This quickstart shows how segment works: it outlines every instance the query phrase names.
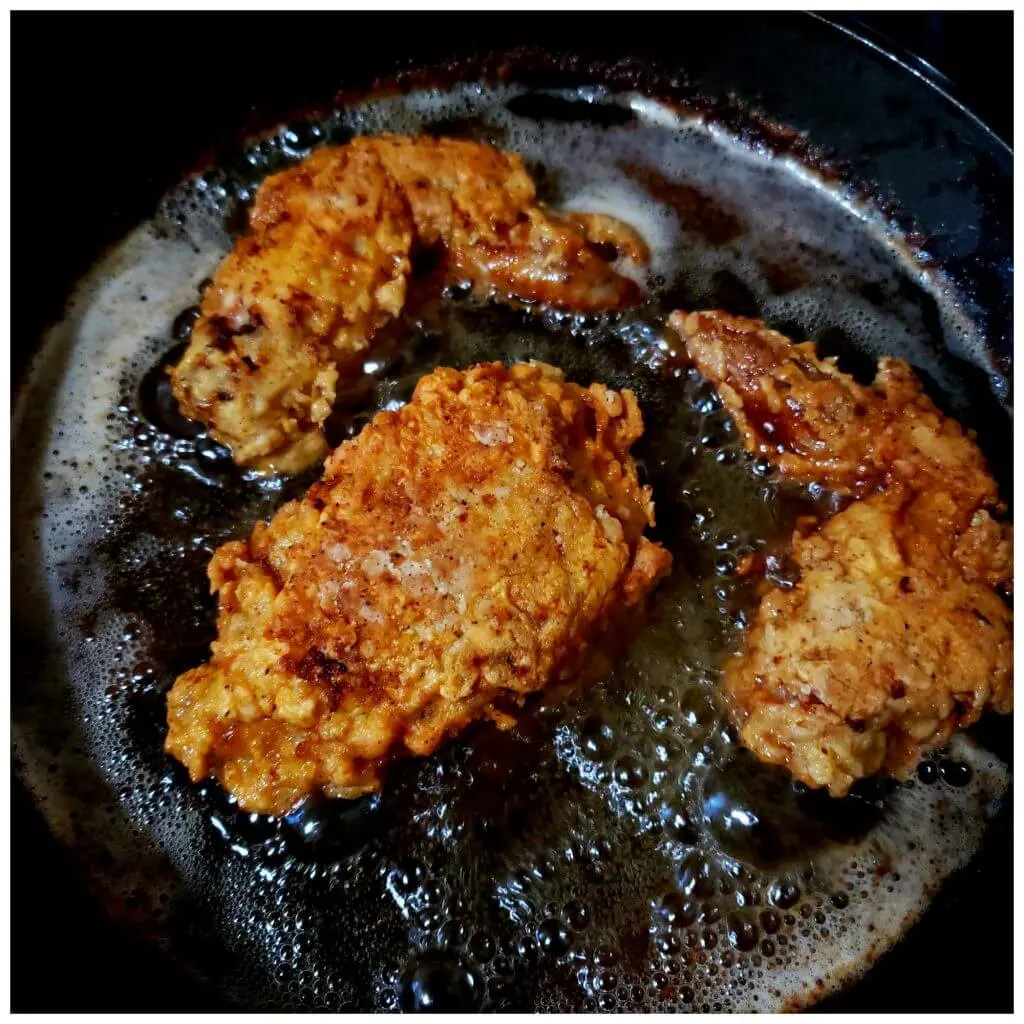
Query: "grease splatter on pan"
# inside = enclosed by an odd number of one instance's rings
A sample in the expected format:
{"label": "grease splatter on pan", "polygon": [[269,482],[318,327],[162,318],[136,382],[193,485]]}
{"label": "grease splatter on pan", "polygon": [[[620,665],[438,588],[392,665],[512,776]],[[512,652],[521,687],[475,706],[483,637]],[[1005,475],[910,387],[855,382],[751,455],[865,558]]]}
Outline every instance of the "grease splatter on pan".
{"label": "grease splatter on pan", "polygon": [[[829,494],[787,486],[745,455],[714,394],[698,377],[671,367],[661,320],[676,305],[759,314],[798,337],[812,337],[858,373],[880,352],[903,356],[922,372],[939,401],[969,424],[985,381],[983,348],[950,291],[856,205],[793,163],[772,159],[636,95],[467,87],[364,102],[251,144],[235,161],[185,182],[83,281],[19,393],[15,563],[18,644],[13,695],[17,764],[58,835],[74,844],[113,911],[139,925],[168,953],[245,1005],[284,1008],[754,1010],[804,1004],[864,967],[903,932],[941,880],[972,856],[1007,783],[1004,765],[963,737],[908,785],[866,784],[843,802],[803,791],[738,748],[723,716],[715,685],[722,658],[739,644],[754,595],[734,573],[742,555],[783,544],[797,515],[830,502]],[[677,568],[613,675],[557,704],[538,704],[510,734],[475,728],[432,757],[398,766],[381,795],[355,802],[309,803],[282,820],[240,814],[214,785],[192,786],[162,750],[165,694],[176,674],[206,657],[215,611],[203,571],[213,549],[306,488],[310,478],[259,482],[236,469],[224,451],[176,413],[161,368],[182,350],[202,285],[228,247],[259,178],[320,144],[384,130],[468,135],[523,152],[551,204],[612,212],[638,226],[651,245],[650,304],[630,315],[592,319],[472,304],[454,289],[406,322],[403,346],[372,354],[333,425],[337,440],[354,435],[376,411],[406,401],[418,377],[437,365],[534,358],[561,365],[572,379],[635,389],[648,427],[637,454],[656,495],[659,539],[674,552]]]}

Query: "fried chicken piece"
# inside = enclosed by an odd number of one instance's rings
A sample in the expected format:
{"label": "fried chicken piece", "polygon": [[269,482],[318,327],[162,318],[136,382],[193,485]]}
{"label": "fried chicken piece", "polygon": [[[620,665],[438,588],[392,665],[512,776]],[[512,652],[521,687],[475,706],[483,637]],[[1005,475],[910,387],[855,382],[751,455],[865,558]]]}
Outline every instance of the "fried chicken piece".
{"label": "fried chicken piece", "polygon": [[922,488],[937,478],[971,505],[998,504],[997,492],[981,451],[956,422],[943,416],[923,392],[917,378],[902,360],[881,358],[874,384],[865,387],[839,370],[834,359],[818,359],[812,342],[796,344],[758,321],[717,312],[673,313],[669,322],[685,342],[687,352],[702,375],[712,382],[738,425],[748,449],[769,458],[785,476],[803,482],[815,482],[841,493],[860,495],[870,492],[888,479],[900,479]]}
{"label": "fried chicken piece", "polygon": [[337,378],[365,351],[375,333],[400,312],[404,304],[415,228],[404,198],[373,152],[345,148],[269,179],[259,191],[250,214],[252,233],[242,238],[220,266],[203,298],[188,348],[171,373],[173,391],[183,414],[204,423],[213,437],[231,448],[235,462],[272,471],[293,472],[322,458],[328,449],[320,428],[333,407]]}
{"label": "fried chicken piece", "polygon": [[954,729],[974,723],[987,706],[1004,713],[1012,709],[1012,613],[1000,593],[1012,590],[1012,528],[994,518],[1004,511],[982,454],[971,437],[930,403],[909,367],[896,359],[883,359],[873,386],[863,387],[838,370],[833,360],[818,360],[812,344],[795,345],[757,321],[715,313],[676,313],[670,319],[700,372],[713,382],[741,429],[748,449],[772,460],[786,476],[861,497],[815,532],[794,537],[792,558],[800,576],[789,590],[767,586],[741,653],[724,667],[723,685],[741,741],[763,761],[783,765],[800,781],[842,797],[857,779],[882,771],[906,777],[924,753],[945,743]]}
{"label": "fried chicken piece", "polygon": [[934,533],[924,524],[933,498],[898,486],[853,503],[816,533],[794,539],[793,560],[801,575],[792,589],[769,588],[756,612],[743,653],[726,667],[724,685],[741,741],[763,761],[783,765],[798,779],[813,787],[827,786],[833,796],[845,795],[855,780],[882,771],[904,778],[915,768],[923,753],[946,743],[954,729],[974,724],[987,706],[1004,713],[1012,711],[1012,617],[1006,602],[987,584],[968,580],[957,561],[956,548],[965,535]]}
{"label": "fried chicken piece", "polygon": [[315,791],[347,798],[379,788],[388,763],[399,756],[426,755],[473,720],[490,718],[503,727],[528,695],[562,681],[578,681],[591,659],[670,567],[670,554],[643,535],[654,516],[649,488],[640,487],[629,449],[643,430],[633,393],[566,383],[558,369],[535,363],[479,365],[463,373],[442,367],[420,381],[408,406],[383,414],[329,457],[322,480],[245,540],[226,543],[214,554],[208,573],[219,598],[218,634],[209,662],[180,676],[169,693],[167,750],[186,765],[193,780],[216,776],[246,810],[281,814]]}
{"label": "fried chicken piece", "polygon": [[536,204],[535,188],[520,158],[476,142],[386,136],[357,139],[345,146],[318,150],[298,165],[268,178],[258,190],[249,216],[252,233],[241,239],[219,268],[206,292],[186,355],[171,372],[173,391],[184,414],[205,424],[214,438],[230,448],[236,462],[270,472],[294,472],[321,459],[327,450],[321,428],[334,403],[339,377],[351,373],[376,336],[404,307],[413,251],[440,249],[444,274],[450,281],[470,281],[480,293],[555,304],[582,311],[621,308],[640,300],[638,285],[617,273],[600,253],[610,244],[635,263],[647,257],[637,233],[600,215],[557,215]]}
{"label": "fried chicken piece", "polygon": [[572,213],[557,214],[537,203],[535,187],[520,157],[473,141],[418,137],[382,136],[357,138],[350,145],[376,154],[408,200],[419,242],[426,247],[443,246],[448,279],[470,281],[479,292],[556,305],[583,312],[615,309],[637,304],[642,296],[635,282],[615,272],[599,250],[608,243],[633,263],[647,260],[646,247],[635,231],[604,215]]}

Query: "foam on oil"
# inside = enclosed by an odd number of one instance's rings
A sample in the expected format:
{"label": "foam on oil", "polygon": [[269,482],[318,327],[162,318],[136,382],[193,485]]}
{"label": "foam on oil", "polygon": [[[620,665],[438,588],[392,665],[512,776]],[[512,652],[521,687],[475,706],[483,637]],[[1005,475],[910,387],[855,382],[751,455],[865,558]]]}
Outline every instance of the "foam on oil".
{"label": "foam on oil", "polygon": [[[901,933],[939,881],[970,857],[1007,782],[1002,764],[965,740],[911,785],[868,788],[841,803],[797,791],[782,774],[756,764],[735,745],[716,697],[717,666],[738,645],[755,597],[733,574],[742,554],[784,544],[796,515],[825,498],[785,487],[743,454],[730,422],[698,376],[672,368],[662,322],[668,309],[718,306],[761,316],[840,355],[856,371],[881,352],[908,358],[954,411],[967,416],[980,399],[956,354],[991,372],[956,300],[841,194],[645,99],[590,90],[572,93],[573,104],[617,107],[616,118],[552,120],[517,89],[470,87],[367,102],[255,143],[231,165],[185,182],[82,283],[19,393],[15,565],[19,651],[14,676],[15,746],[20,768],[60,836],[74,843],[112,907],[146,927],[167,951],[247,1005],[318,1008],[768,1009],[808,1000],[860,968]],[[399,766],[377,799],[307,807],[281,821],[240,815],[214,786],[192,787],[162,751],[164,694],[177,673],[205,658],[214,618],[203,569],[217,543],[245,533],[309,481],[258,482],[235,470],[224,452],[176,415],[157,365],[183,341],[200,286],[230,246],[230,227],[262,176],[322,143],[379,131],[462,133],[521,152],[534,170],[545,202],[612,213],[634,224],[651,246],[650,305],[628,316],[594,319],[475,306],[451,296],[407,323],[404,348],[372,355],[336,429],[352,437],[376,410],[406,401],[417,378],[437,365],[536,357],[562,366],[570,377],[636,390],[648,428],[636,454],[655,491],[659,538],[675,553],[677,568],[613,676],[557,704],[537,706],[510,735],[476,728],[434,757]]]}

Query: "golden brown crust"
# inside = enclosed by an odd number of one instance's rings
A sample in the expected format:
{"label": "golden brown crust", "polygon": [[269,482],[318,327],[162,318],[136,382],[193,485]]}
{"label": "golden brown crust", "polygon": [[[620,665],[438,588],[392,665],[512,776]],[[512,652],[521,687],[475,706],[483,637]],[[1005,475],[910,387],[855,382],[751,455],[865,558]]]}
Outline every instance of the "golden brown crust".
{"label": "golden brown crust", "polygon": [[994,518],[1003,512],[994,481],[974,440],[932,404],[906,363],[883,358],[873,385],[864,387],[815,354],[813,344],[795,345],[760,322],[716,312],[674,313],[670,320],[701,373],[713,382],[738,424],[749,449],[771,459],[784,475],[862,497],[817,531],[794,535],[793,559],[801,575],[791,589],[766,588],[741,654],[726,665],[723,683],[742,742],[764,761],[784,765],[801,781],[843,796],[856,779],[881,771],[904,776],[927,751],[945,743],[954,729],[973,723],[987,706],[1006,713],[1012,708],[1012,614],[1000,594],[1012,590],[1012,528]]}
{"label": "golden brown crust", "polygon": [[408,201],[421,245],[444,247],[448,278],[470,280],[478,292],[562,306],[583,312],[619,308],[639,303],[641,294],[634,282],[616,273],[595,247],[607,243],[632,262],[643,262],[649,254],[636,232],[607,216],[570,213],[559,216],[536,202],[535,187],[520,156],[473,141],[385,135],[355,139],[350,145],[376,155]]}
{"label": "golden brown crust", "polygon": [[723,401],[740,428],[747,448],[770,459],[786,477],[806,482],[815,482],[841,492],[858,495],[870,492],[890,478],[907,481],[939,479],[971,505],[998,504],[996,488],[980,451],[958,423],[943,416],[923,392],[915,375],[903,361],[883,357],[872,386],[861,385],[838,369],[833,359],[818,359],[812,343],[795,344],[760,321],[717,312],[675,312],[669,322],[684,341],[688,355],[703,375],[715,384]]}
{"label": "golden brown crust", "polygon": [[[357,139],[343,147],[319,149],[297,166],[268,178],[258,190],[250,214],[251,231],[219,267],[204,297],[187,353],[172,372],[172,387],[184,414],[205,423],[214,438],[230,447],[236,462],[268,471],[292,472],[316,461],[327,452],[321,428],[333,405],[337,384],[405,303],[413,248],[439,247],[448,279],[469,280],[482,293],[561,305],[582,311],[619,307],[639,302],[640,290],[599,255],[597,243],[614,240],[614,222],[596,217],[573,221],[551,214],[536,203],[534,187],[520,158],[471,141],[386,136]],[[617,235],[632,259],[641,243],[625,227]],[[589,241],[585,224],[602,237]]]}
{"label": "golden brown crust", "polygon": [[375,333],[402,309],[414,227],[403,197],[372,152],[343,150],[318,153],[298,168],[270,178],[258,192],[251,214],[252,233],[241,239],[216,272],[203,300],[186,354],[172,371],[172,388],[184,414],[205,423],[214,438],[230,447],[237,463],[290,473],[324,456],[326,447],[320,427],[334,404],[336,380],[366,348]]}
{"label": "golden brown crust", "polygon": [[281,812],[315,789],[346,797],[378,788],[385,765],[396,756],[428,753],[475,718],[508,722],[507,712],[534,691],[575,676],[608,626],[644,597],[670,566],[669,554],[642,535],[654,516],[649,490],[639,486],[628,450],[643,429],[633,394],[565,383],[559,371],[541,364],[487,364],[462,373],[443,367],[420,381],[411,402],[399,411],[382,413],[354,441],[344,444],[328,459],[323,480],[244,540],[219,548],[208,570],[221,607],[211,662],[180,676],[169,696],[167,749],[198,779],[213,773],[250,810]]}
{"label": "golden brown crust", "polygon": [[723,682],[741,741],[765,762],[781,764],[809,786],[827,786],[833,796],[843,796],[856,779],[882,771],[903,777],[915,768],[923,753],[945,744],[954,729],[973,724],[987,706],[1006,713],[1012,709],[1012,618],[1007,604],[990,586],[964,578],[952,554],[961,537],[923,533],[915,522],[922,510],[912,492],[895,489],[857,501],[813,535],[794,538],[793,559],[801,574],[793,589],[769,588],[758,609],[741,655],[727,666]]}

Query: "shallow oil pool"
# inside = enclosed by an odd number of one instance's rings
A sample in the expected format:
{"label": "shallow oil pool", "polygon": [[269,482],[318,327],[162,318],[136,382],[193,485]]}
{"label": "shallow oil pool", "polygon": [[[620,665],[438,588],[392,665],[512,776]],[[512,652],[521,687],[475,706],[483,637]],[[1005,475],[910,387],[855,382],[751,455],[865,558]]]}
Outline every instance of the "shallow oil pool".
{"label": "shallow oil pool", "polygon": [[[640,97],[585,91],[543,102],[515,88],[468,88],[367,102],[255,143],[230,164],[184,183],[83,282],[22,387],[16,409],[20,483],[15,503],[18,650],[13,693],[17,763],[57,834],[75,844],[114,913],[133,920],[169,953],[247,1006],[322,1008],[768,1009],[810,999],[866,963],[900,934],[935,884],[973,854],[1008,780],[998,760],[967,741],[925,765],[915,784],[866,786],[842,802],[799,790],[781,773],[756,764],[734,744],[716,695],[721,659],[738,645],[755,595],[734,575],[738,558],[757,549],[783,552],[797,514],[830,508],[829,494],[785,486],[744,453],[712,390],[673,360],[661,324],[667,310],[716,306],[762,316],[798,337],[811,337],[860,375],[882,351],[908,358],[946,407],[969,420],[982,350],[943,285],[906,261],[878,225],[800,168],[764,157]],[[572,379],[635,389],[648,427],[635,452],[655,493],[658,538],[674,553],[676,569],[654,599],[649,618],[610,677],[553,705],[535,705],[510,734],[477,727],[433,757],[398,766],[379,798],[305,806],[282,821],[238,814],[214,785],[195,787],[162,751],[164,696],[177,673],[204,659],[214,626],[204,567],[217,543],[245,533],[312,479],[258,481],[235,469],[224,451],[176,414],[161,370],[186,340],[202,284],[228,248],[245,202],[262,176],[322,143],[385,130],[469,135],[524,153],[549,203],[612,212],[638,226],[652,247],[648,307],[621,317],[582,319],[546,311],[474,305],[454,290],[405,318],[402,346],[372,354],[332,428],[338,440],[354,435],[375,411],[407,401],[417,378],[437,365],[537,358],[561,366]]]}

